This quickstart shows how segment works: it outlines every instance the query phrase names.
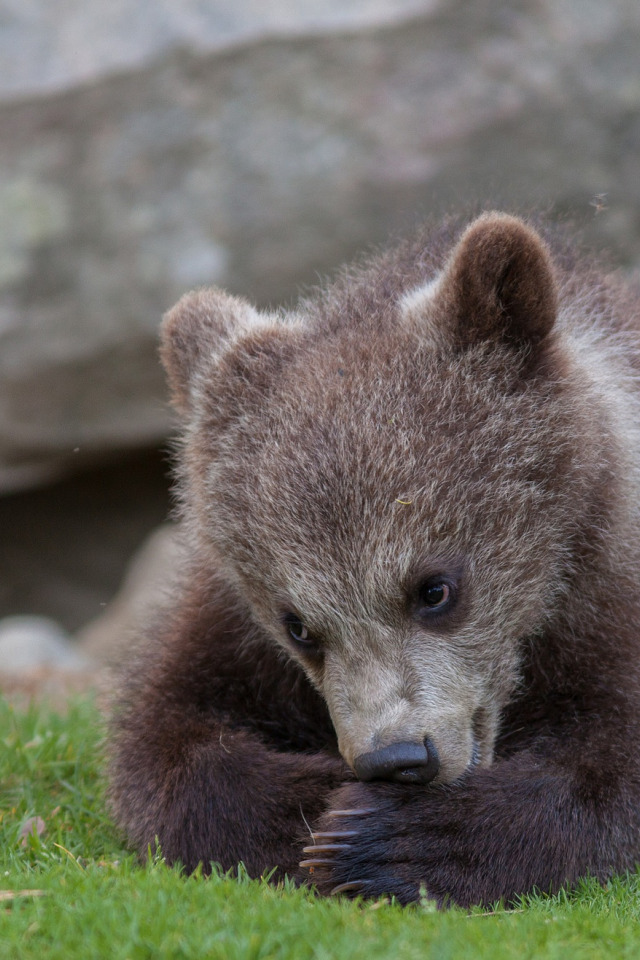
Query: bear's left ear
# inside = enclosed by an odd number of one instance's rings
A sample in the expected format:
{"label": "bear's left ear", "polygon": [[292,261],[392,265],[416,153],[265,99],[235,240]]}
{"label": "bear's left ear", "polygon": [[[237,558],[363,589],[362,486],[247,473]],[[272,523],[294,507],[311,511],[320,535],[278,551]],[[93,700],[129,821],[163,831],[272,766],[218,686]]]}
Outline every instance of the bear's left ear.
{"label": "bear's left ear", "polygon": [[[551,258],[546,245],[538,233],[518,218],[494,212],[483,215],[470,224],[459,239],[440,277],[423,289],[429,298],[428,312],[448,342],[459,349],[484,342],[498,342],[518,348],[527,347],[535,354],[535,349],[552,330],[557,314],[557,295]],[[411,295],[411,309],[414,314],[420,307],[420,290]]]}

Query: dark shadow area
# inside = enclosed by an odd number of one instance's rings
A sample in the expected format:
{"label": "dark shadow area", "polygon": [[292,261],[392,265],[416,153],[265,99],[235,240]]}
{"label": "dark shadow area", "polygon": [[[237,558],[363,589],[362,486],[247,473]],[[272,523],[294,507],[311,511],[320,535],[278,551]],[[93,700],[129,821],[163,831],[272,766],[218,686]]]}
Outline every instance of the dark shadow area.
{"label": "dark shadow area", "polygon": [[15,614],[37,614],[52,617],[68,630],[74,631],[100,613],[121,583],[128,560],[149,533],[167,518],[170,509],[169,486],[170,460],[165,452],[152,450],[124,455],[108,463],[43,488],[0,498],[0,617]]}

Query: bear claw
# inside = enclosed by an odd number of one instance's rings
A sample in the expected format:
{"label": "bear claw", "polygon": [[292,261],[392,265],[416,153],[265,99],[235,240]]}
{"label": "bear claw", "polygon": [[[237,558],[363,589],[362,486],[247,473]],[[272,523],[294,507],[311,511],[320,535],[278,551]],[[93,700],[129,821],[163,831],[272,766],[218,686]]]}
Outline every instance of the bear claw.
{"label": "bear claw", "polygon": [[344,850],[349,848],[351,844],[333,844],[329,843],[327,844],[323,844],[307,846],[303,848],[303,853],[324,853]]}
{"label": "bear claw", "polygon": [[364,881],[349,881],[336,886],[330,891],[330,895],[333,896],[348,892],[354,893],[360,891],[364,884]]}
{"label": "bear claw", "polygon": [[313,832],[311,836],[315,844],[319,840],[323,840],[330,841],[336,838],[351,838],[357,836],[358,831],[354,830],[343,831],[337,830],[336,831],[320,832]]}
{"label": "bear claw", "polygon": [[358,808],[334,810],[328,811],[326,815],[330,817],[353,817],[369,815],[376,812],[376,808],[369,807],[371,808]]}

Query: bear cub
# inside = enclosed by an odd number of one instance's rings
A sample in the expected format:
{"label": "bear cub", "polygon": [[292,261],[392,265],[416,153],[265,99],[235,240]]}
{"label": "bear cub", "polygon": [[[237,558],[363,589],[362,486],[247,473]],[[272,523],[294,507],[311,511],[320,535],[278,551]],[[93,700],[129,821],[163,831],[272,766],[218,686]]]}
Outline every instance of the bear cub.
{"label": "bear cub", "polygon": [[162,356],[183,429],[178,458],[180,515],[186,559],[168,606],[148,628],[145,643],[122,688],[111,726],[111,802],[118,822],[141,855],[157,839],[168,862],[229,868],[242,860],[253,877],[274,868],[329,893],[417,900],[422,890],[439,904],[483,904],[635,867],[640,852],[640,296],[565,243],[512,216],[492,211],[465,225],[452,221],[350,270],[293,310],[266,313],[214,288],[187,294],[163,321]]}

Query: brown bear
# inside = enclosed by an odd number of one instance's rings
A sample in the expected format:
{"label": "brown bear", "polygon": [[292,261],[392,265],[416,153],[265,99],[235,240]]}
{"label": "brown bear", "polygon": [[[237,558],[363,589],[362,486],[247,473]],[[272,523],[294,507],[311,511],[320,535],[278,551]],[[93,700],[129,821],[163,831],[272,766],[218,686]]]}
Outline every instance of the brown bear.
{"label": "brown bear", "polygon": [[274,868],[327,892],[414,901],[423,893],[440,904],[487,903],[633,867],[640,856],[640,297],[612,275],[601,272],[569,245],[510,215],[488,212],[466,226],[451,221],[357,267],[289,312],[260,313],[244,301],[211,288],[186,295],[164,320],[162,355],[184,428],[179,453],[179,496],[187,559],[170,604],[147,631],[146,650],[130,673],[112,722],[111,797],[117,820],[142,855],[157,839],[168,862],[229,868],[242,861],[252,877]]}

